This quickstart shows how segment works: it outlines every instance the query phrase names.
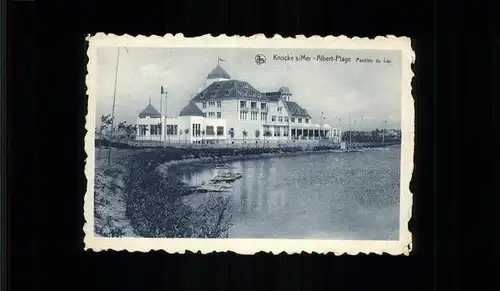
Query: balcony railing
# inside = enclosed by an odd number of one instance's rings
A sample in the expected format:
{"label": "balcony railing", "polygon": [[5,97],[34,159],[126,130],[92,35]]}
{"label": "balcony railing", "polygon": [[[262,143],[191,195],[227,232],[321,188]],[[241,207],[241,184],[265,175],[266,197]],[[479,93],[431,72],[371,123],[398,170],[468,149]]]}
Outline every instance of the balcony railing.
{"label": "balcony railing", "polygon": [[246,107],[240,107],[240,111],[248,111],[249,109],[249,108],[245,106]]}
{"label": "balcony railing", "polygon": [[268,107],[263,107],[265,108],[260,108],[260,111],[263,112],[268,112]]}
{"label": "balcony railing", "polygon": [[260,110],[256,107],[253,107],[249,109],[253,112],[257,112]]}

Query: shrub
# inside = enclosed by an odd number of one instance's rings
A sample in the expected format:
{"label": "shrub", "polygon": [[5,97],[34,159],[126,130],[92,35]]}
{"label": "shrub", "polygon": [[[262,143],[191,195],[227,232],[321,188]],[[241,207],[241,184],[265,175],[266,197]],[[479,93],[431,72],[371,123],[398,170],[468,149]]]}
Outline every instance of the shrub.
{"label": "shrub", "polygon": [[171,173],[161,174],[156,169],[159,164],[180,158],[190,151],[185,149],[170,151],[162,151],[140,154],[130,161],[131,173],[129,181],[126,186],[126,193],[127,214],[133,227],[140,236],[147,237],[220,237],[227,236],[227,232],[230,226],[230,207],[229,200],[216,196],[208,197],[206,203],[197,208],[185,204],[180,200],[188,191],[186,185],[175,175]]}

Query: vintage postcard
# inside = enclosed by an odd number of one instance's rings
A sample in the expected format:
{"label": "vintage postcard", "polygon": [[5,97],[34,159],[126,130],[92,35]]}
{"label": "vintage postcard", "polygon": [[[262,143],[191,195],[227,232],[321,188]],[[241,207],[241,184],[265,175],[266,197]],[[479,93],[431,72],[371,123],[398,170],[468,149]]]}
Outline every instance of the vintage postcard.
{"label": "vintage postcard", "polygon": [[416,59],[409,38],[388,36],[373,38],[322,37],[266,38],[263,34],[250,37],[206,36],[187,38],[182,35],[150,36],[107,35],[103,33],[88,37],[88,74],[86,80],[88,99],[85,146],[87,156],[85,170],[87,182],[84,210],[85,248],[93,251],[112,250],[140,251],[163,250],[169,253],[199,252],[206,253],[232,251],[240,254],[273,253],[398,254],[408,255],[412,247],[412,237],[408,225],[412,212],[412,195],[409,188],[413,170],[414,130],[414,105],[411,93],[412,65]]}

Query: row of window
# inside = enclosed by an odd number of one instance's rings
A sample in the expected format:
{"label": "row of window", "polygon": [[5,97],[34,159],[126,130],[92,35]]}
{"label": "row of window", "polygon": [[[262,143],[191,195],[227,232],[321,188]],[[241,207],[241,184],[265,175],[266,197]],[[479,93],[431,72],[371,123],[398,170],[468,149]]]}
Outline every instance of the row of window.
{"label": "row of window", "polygon": [[222,104],[221,101],[216,101],[218,102],[213,101],[209,101],[209,102],[203,102],[202,104],[203,108],[207,108],[207,103],[208,103],[208,107],[214,107],[215,105],[220,108]]}
{"label": "row of window", "polygon": [[[208,104],[208,107],[212,107],[216,106],[219,108],[223,107],[222,106],[222,102],[220,101],[210,101],[208,102],[203,102],[202,104],[203,108],[207,108],[207,106]],[[247,101],[240,101],[240,108],[247,108]],[[250,108],[253,109],[257,109],[257,103],[259,102],[250,102]],[[260,109],[263,110],[267,108],[267,103],[262,102],[260,105]],[[284,112],[283,111],[283,107],[278,107],[277,110],[280,113]]]}
{"label": "row of window", "polygon": [[[290,120],[293,124],[294,123],[296,122],[296,118],[294,117],[289,118],[288,116],[271,116],[271,122],[283,122],[288,123]],[[248,118],[248,112],[242,111],[240,111],[240,120],[247,120]],[[258,113],[256,112],[251,112],[250,115],[250,120],[258,120]],[[260,115],[260,120],[262,121],[266,121],[269,114],[261,112]],[[297,118],[297,123],[302,123],[303,119],[304,118]],[[304,123],[308,124],[310,119],[306,118],[305,117],[304,122]]]}
{"label": "row of window", "polygon": [[200,135],[214,136],[212,135],[223,136],[224,134],[224,127],[222,126],[215,126],[217,127],[211,126],[206,126],[205,128],[205,132],[202,132],[201,128],[201,124],[193,124],[192,127],[192,132],[193,136],[202,136]]}
{"label": "row of window", "polygon": [[205,117],[206,119],[207,116],[211,118],[215,118],[213,117],[217,116],[217,119],[221,119],[222,118],[221,116],[221,112],[208,112],[208,115],[207,113],[203,113],[203,117]]}
{"label": "row of window", "polygon": [[[240,111],[240,120],[247,120],[248,118],[248,112],[242,111]],[[256,112],[251,112],[250,115],[250,120],[258,120],[258,113]],[[261,113],[261,120],[265,121],[267,118],[267,113]]]}
{"label": "row of window", "polygon": [[[139,135],[146,135],[148,131],[150,131],[150,135],[161,135],[162,133],[162,126],[161,124],[159,125],[150,125],[148,128],[148,125],[140,125],[138,126],[139,130]],[[178,130],[178,126],[176,125],[167,125],[166,129],[167,129],[166,135],[177,135]]]}
{"label": "row of window", "polygon": [[[257,105],[258,102],[250,102],[250,108],[252,109],[256,109],[258,108]],[[247,101],[240,101],[240,108],[247,108]],[[262,102],[260,105],[260,109],[263,110],[267,108],[267,103]]]}
{"label": "row of window", "polygon": [[[162,133],[162,125],[149,125],[149,129],[147,125],[139,125],[139,135],[143,136],[147,135],[147,132],[150,131],[150,135],[155,135],[160,136]],[[223,136],[224,134],[224,126],[206,126],[204,135],[214,136],[212,135]],[[178,125],[166,125],[166,135],[177,135],[179,132]],[[202,136],[201,124],[193,124],[191,133],[195,136]]]}

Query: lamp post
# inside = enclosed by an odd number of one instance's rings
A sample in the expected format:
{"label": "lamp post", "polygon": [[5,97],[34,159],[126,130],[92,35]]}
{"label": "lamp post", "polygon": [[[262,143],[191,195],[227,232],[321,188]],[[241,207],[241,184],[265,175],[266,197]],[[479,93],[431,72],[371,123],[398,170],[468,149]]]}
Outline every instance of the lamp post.
{"label": "lamp post", "polygon": [[340,144],[342,141],[342,135],[343,133],[341,129],[341,121],[342,117],[337,117],[338,121],[339,139]]}
{"label": "lamp post", "polygon": [[112,112],[111,122],[110,135],[110,139],[108,147],[108,166],[111,165],[111,151],[112,145],[111,147],[111,142],[113,138],[114,130],[114,122],[115,112],[116,92],[117,78],[118,68],[120,53],[120,49],[118,46],[117,51],[117,56],[115,72],[115,76],[113,93]]}

